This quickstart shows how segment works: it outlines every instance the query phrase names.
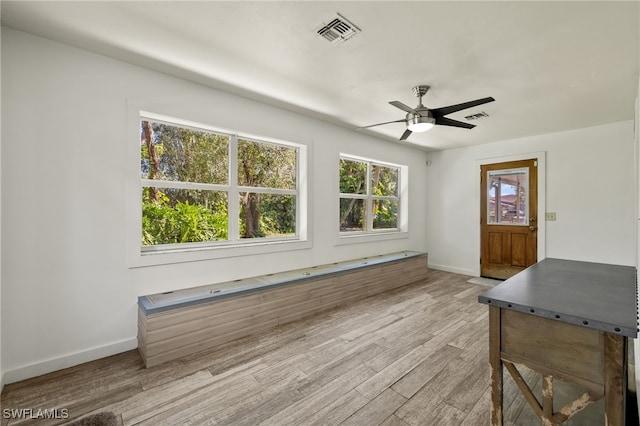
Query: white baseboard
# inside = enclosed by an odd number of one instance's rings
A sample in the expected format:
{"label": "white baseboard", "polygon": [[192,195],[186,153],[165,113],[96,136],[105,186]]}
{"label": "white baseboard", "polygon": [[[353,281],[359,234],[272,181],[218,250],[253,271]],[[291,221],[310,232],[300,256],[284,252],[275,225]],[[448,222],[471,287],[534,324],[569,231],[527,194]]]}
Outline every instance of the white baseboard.
{"label": "white baseboard", "polygon": [[470,276],[477,276],[477,273],[473,270],[455,267],[450,266],[446,265],[442,265],[429,263],[428,267],[432,269],[459,274]]}
{"label": "white baseboard", "polygon": [[2,379],[2,385],[17,382],[74,366],[134,349],[138,346],[137,338],[133,338],[111,344],[82,351],[56,358],[46,360],[4,372]]}

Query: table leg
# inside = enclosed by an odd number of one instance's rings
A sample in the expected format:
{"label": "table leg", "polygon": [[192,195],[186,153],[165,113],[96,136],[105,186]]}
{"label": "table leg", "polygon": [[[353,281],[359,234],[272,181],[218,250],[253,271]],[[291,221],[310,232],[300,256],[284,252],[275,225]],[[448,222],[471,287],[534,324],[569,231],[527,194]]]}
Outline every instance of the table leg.
{"label": "table leg", "polygon": [[543,375],[542,379],[543,381],[542,386],[543,404],[542,402],[543,412],[543,424],[545,420],[550,424],[552,423],[554,414],[553,407],[553,376],[549,375]]}
{"label": "table leg", "polygon": [[605,417],[607,426],[621,426],[625,424],[625,396],[627,384],[626,362],[627,348],[627,338],[623,336],[604,332],[604,383],[605,405]]}
{"label": "table leg", "polygon": [[502,408],[503,392],[503,370],[501,358],[501,309],[496,307],[491,306],[489,310],[489,335],[489,357],[491,372],[490,382],[491,384],[491,424],[494,426],[502,426],[503,422],[503,412]]}

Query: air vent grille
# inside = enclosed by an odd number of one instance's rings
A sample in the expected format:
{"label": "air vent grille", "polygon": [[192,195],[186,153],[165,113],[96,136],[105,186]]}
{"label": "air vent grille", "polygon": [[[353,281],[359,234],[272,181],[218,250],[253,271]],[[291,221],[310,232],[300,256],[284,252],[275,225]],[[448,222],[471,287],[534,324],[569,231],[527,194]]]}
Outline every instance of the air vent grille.
{"label": "air vent grille", "polygon": [[470,115],[465,116],[465,119],[470,120],[475,120],[488,117],[490,116],[485,112],[484,111],[482,112]]}
{"label": "air vent grille", "polygon": [[316,31],[318,35],[319,35],[333,44],[339,44],[353,37],[360,29],[339,14],[337,14],[328,23],[324,23],[319,26]]}

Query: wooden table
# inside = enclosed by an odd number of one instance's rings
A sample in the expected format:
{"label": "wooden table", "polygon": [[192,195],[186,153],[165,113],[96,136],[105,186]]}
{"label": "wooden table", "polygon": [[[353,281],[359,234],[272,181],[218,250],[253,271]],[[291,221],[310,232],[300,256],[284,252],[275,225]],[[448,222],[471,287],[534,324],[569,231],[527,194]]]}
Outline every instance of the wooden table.
{"label": "wooden table", "polygon": [[[625,402],[627,383],[627,340],[637,336],[636,271],[634,267],[555,259],[548,258],[521,272],[480,296],[478,301],[489,305],[491,388],[491,421],[493,425],[503,425],[503,364],[512,376],[518,387],[544,425],[559,425],[592,402],[604,398],[606,425],[625,425]],[[580,398],[556,411],[553,405],[553,377],[581,386],[586,391]],[[542,375],[542,393],[540,401],[525,382],[514,364],[522,364]]]}

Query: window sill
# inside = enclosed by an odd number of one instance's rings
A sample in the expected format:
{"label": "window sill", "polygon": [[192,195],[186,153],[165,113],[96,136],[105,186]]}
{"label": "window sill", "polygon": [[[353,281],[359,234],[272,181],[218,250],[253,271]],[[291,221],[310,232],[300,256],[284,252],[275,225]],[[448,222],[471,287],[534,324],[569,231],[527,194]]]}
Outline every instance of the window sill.
{"label": "window sill", "polygon": [[286,241],[266,241],[257,243],[243,244],[231,246],[205,247],[178,249],[171,249],[159,251],[140,252],[139,248],[130,260],[129,268],[135,268],[162,265],[211,260],[242,256],[247,256],[282,252],[295,250],[308,249],[312,246],[310,241],[295,240],[295,241],[288,240]]}
{"label": "window sill", "polygon": [[339,235],[337,239],[335,244],[336,246],[354,244],[363,243],[367,243],[379,241],[384,241],[401,239],[405,239],[409,238],[409,232],[381,232],[379,233],[371,233],[363,234],[347,235],[343,234]]}

